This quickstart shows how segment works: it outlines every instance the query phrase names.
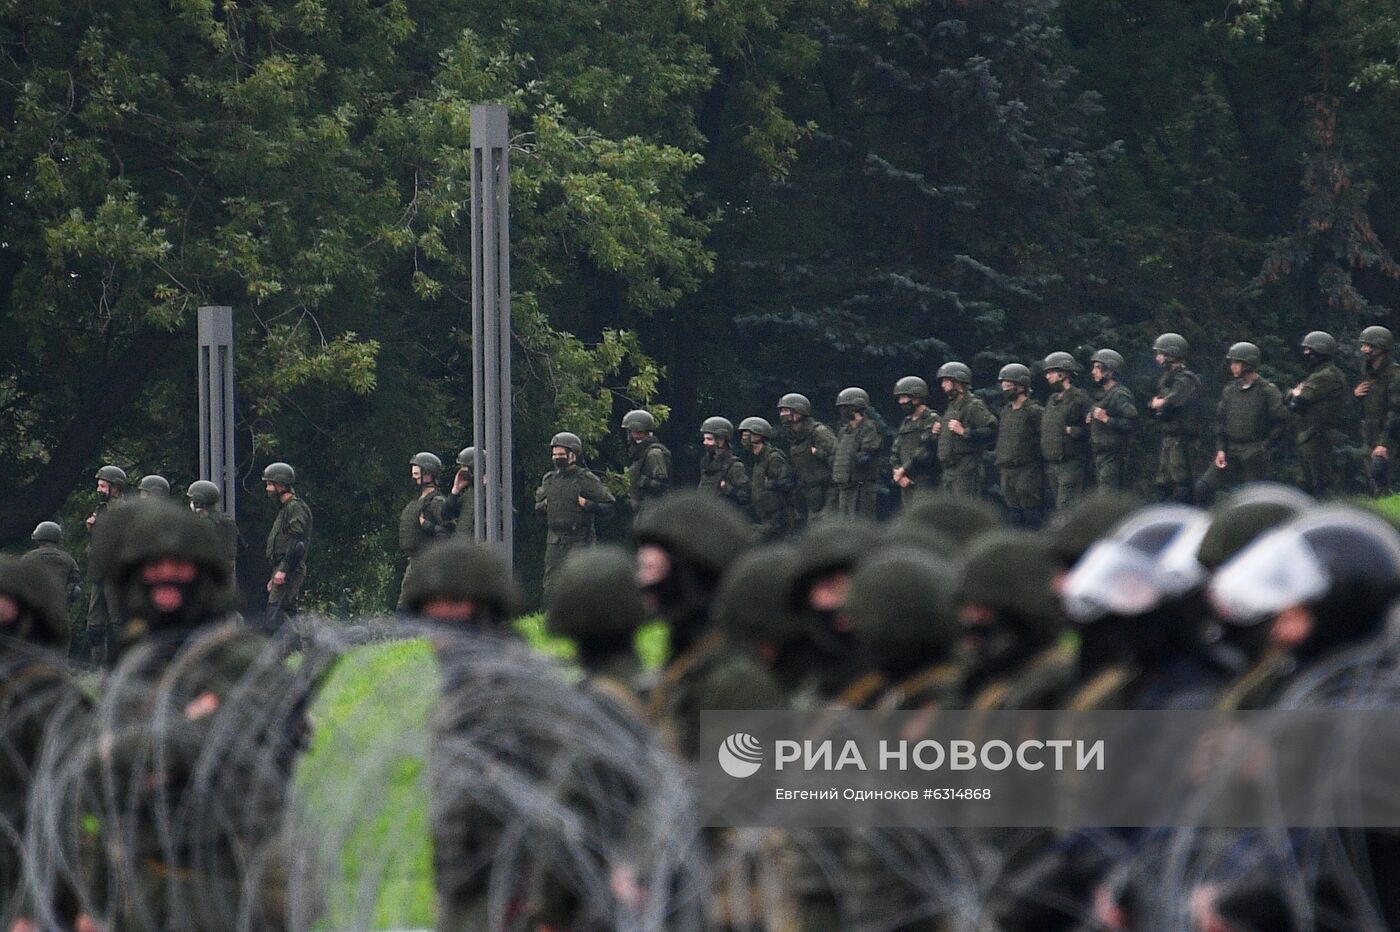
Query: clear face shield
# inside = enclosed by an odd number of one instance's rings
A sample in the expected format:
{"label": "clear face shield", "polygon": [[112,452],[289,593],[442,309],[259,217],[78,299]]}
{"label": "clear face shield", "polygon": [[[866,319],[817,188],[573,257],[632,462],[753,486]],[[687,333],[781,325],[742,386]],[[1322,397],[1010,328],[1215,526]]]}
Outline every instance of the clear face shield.
{"label": "clear face shield", "polygon": [[1062,592],[1063,605],[1070,618],[1078,623],[1090,623],[1109,615],[1128,617],[1144,614],[1159,605],[1167,595],[1159,577],[1156,557],[1119,541],[1105,540],[1096,543],[1086,552],[1067,577]]}
{"label": "clear face shield", "polygon": [[1243,550],[1218,570],[1209,586],[1209,600],[1215,611],[1224,619],[1238,625],[1256,624],[1275,616],[1287,608],[1312,602],[1326,594],[1331,584],[1330,573],[1300,532],[1293,528],[1281,528],[1264,535]]}
{"label": "clear face shield", "polygon": [[1202,514],[1183,527],[1159,556],[1157,569],[1160,583],[1167,597],[1179,597],[1204,584],[1210,574],[1198,559],[1199,550],[1211,523],[1211,518]]}

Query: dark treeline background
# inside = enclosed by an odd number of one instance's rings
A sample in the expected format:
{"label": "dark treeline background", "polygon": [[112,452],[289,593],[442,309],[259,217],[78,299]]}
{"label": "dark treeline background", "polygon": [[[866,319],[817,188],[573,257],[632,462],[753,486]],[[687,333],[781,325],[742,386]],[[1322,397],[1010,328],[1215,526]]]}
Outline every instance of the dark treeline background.
{"label": "dark treeline background", "polygon": [[1356,333],[1400,304],[1400,272],[1389,250],[1399,240],[1400,12],[1376,0],[926,0],[502,0],[270,0],[235,6],[204,0],[0,0],[0,544],[18,547],[38,520],[60,515],[78,548],[96,466],[106,460],[183,486],[196,477],[193,309],[207,302],[236,306],[245,583],[259,586],[262,540],[273,513],[256,480],[270,459],[294,462],[318,519],[310,595],[321,605],[354,611],[389,606],[398,582],[392,520],[408,496],[407,457],[422,448],[449,458],[469,441],[468,105],[505,100],[512,119],[520,567],[532,577],[542,545],[529,505],[554,429],[574,429],[590,444],[593,463],[616,473],[625,463],[617,421],[636,403],[658,410],[681,477],[691,476],[702,416],[768,416],[780,392],[804,390],[827,417],[837,390],[865,385],[892,421],[891,383],[960,357],[986,386],[1002,363],[1111,345],[1127,356],[1135,389],[1151,385],[1151,336],[1173,328],[1193,341],[1193,365],[1218,386],[1224,347],[1246,337],[1265,348],[1267,375],[1288,384],[1300,374],[1296,343],[1307,329],[1329,329],[1345,342],[1353,370]]}

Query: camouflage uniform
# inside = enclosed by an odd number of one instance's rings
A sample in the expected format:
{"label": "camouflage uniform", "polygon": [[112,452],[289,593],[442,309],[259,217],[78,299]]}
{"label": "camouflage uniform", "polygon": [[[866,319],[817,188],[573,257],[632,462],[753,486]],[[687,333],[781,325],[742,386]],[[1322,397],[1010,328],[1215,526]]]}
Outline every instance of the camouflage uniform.
{"label": "camouflage uniform", "polygon": [[1027,394],[1018,408],[1009,403],[1002,407],[998,420],[998,431],[995,452],[995,461],[998,468],[1003,499],[1011,515],[1013,525],[1039,526],[1045,479],[1040,444],[1044,410]]}
{"label": "camouflage uniform", "polygon": [[[1393,334],[1386,328],[1374,326],[1362,330],[1363,355],[1368,346],[1372,348],[1371,353],[1363,356],[1363,378],[1356,391],[1364,392],[1360,397],[1363,452],[1367,458],[1368,468],[1367,472],[1372,494],[1382,496],[1390,494],[1391,464],[1397,453],[1395,431],[1400,425],[1400,366],[1392,360]],[[1372,453],[1378,446],[1386,449],[1386,456],[1377,456]]]}
{"label": "camouflage uniform", "polygon": [[446,498],[436,486],[427,487],[405,506],[400,516],[398,526],[398,546],[407,559],[396,610],[401,612],[405,610],[404,592],[410,587],[415,559],[428,545],[451,534],[452,526],[445,513]]}
{"label": "camouflage uniform", "polygon": [[1217,412],[1216,449],[1226,453],[1226,467],[1222,470],[1211,464],[1200,481],[1212,493],[1223,487],[1240,483],[1262,481],[1268,478],[1268,444],[1282,434],[1289,421],[1288,411],[1276,386],[1260,377],[1251,383],[1240,377],[1224,387]]}
{"label": "camouflage uniform", "polygon": [[832,479],[837,491],[838,512],[843,516],[874,517],[881,465],[880,454],[883,447],[883,438],[874,421],[867,415],[857,423],[848,422],[840,428],[832,464]]}
{"label": "camouflage uniform", "polygon": [[1168,367],[1157,382],[1156,397],[1163,398],[1166,404],[1152,412],[1160,424],[1162,432],[1155,485],[1162,491],[1164,497],[1170,497],[1187,504],[1192,500],[1191,485],[1194,479],[1197,460],[1195,410],[1201,388],[1199,376],[1181,365]]}
{"label": "camouflage uniform", "polygon": [[76,604],[81,596],[81,574],[75,559],[57,543],[45,541],[40,543],[36,548],[26,553],[22,559],[24,565],[42,568],[54,575],[62,585],[69,605]]}
{"label": "camouflage uniform", "polygon": [[[556,572],[571,551],[593,544],[596,540],[594,525],[595,516],[607,517],[612,511],[615,499],[594,473],[575,463],[545,473],[535,495],[536,511],[545,517],[548,530],[546,544],[543,587],[547,598]],[[579,497],[586,500],[586,505],[579,505]]]}
{"label": "camouflage uniform", "polygon": [[706,450],[702,457],[700,465],[701,475],[698,488],[721,496],[740,508],[745,508],[751,500],[751,482],[745,465],[728,446]]}
{"label": "camouflage uniform", "polygon": [[[964,391],[945,408],[942,417],[943,427],[938,436],[937,450],[942,471],[941,490],[946,493],[969,496],[981,495],[983,481],[982,456],[987,445],[994,437],[998,421],[984,402],[964,385]],[[960,436],[948,428],[948,422],[959,420],[967,432]]]}
{"label": "camouflage uniform", "polygon": [[630,462],[626,471],[629,478],[629,499],[634,515],[665,494],[670,487],[671,454],[668,448],[653,437],[633,445]]}
{"label": "camouflage uniform", "polygon": [[308,552],[312,532],[313,518],[311,508],[293,493],[281,506],[267,538],[265,555],[274,572],[286,573],[286,582],[272,585],[268,592],[268,625],[275,631],[284,619],[297,613],[297,601],[308,571]]}
{"label": "camouflage uniform", "polygon": [[1096,482],[1101,487],[1125,489],[1131,484],[1128,471],[1128,454],[1131,436],[1139,415],[1132,392],[1120,382],[1116,381],[1101,392],[1093,404],[1107,412],[1109,420],[1104,423],[1092,417],[1089,424],[1090,444],[1094,458]]}
{"label": "camouflage uniform", "polygon": [[1089,455],[1088,442],[1089,429],[1084,420],[1093,407],[1086,390],[1072,386],[1062,391],[1051,392],[1042,413],[1040,441],[1041,452],[1045,462],[1052,504],[1056,511],[1068,508],[1080,497],[1084,488]]}
{"label": "camouflage uniform", "polygon": [[765,540],[774,540],[786,536],[793,528],[795,517],[791,504],[791,496],[795,481],[786,457],[770,442],[766,442],[754,463],[751,484],[754,511],[758,519],[759,535]]}
{"label": "camouflage uniform", "polygon": [[810,521],[821,517],[828,506],[834,509],[835,501],[832,478],[832,465],[837,443],[836,433],[828,426],[809,417],[805,417],[795,424],[785,426],[784,439],[787,445],[787,454],[798,483],[798,496],[806,519]]}
{"label": "camouflage uniform", "polygon": [[1290,398],[1289,405],[1294,412],[1296,427],[1295,437],[1303,488],[1315,497],[1331,492],[1334,484],[1332,458],[1336,431],[1341,419],[1343,397],[1346,389],[1345,377],[1333,361],[1326,359],[1304,379],[1297,393]]}
{"label": "camouflage uniform", "polygon": [[937,461],[935,426],[941,423],[939,415],[926,406],[921,413],[907,415],[899,426],[893,442],[890,463],[892,469],[902,468],[906,477],[912,480],[915,484],[901,490],[903,502],[907,505],[915,494],[936,489]]}
{"label": "camouflage uniform", "polygon": [[99,663],[105,662],[109,652],[112,633],[120,620],[119,595],[96,568],[93,556],[93,543],[102,535],[104,526],[123,505],[122,497],[115,497],[99,504],[93,514],[88,552],[89,562],[89,597],[86,624],[82,633],[74,639],[74,650],[80,654],[90,650],[92,659]]}

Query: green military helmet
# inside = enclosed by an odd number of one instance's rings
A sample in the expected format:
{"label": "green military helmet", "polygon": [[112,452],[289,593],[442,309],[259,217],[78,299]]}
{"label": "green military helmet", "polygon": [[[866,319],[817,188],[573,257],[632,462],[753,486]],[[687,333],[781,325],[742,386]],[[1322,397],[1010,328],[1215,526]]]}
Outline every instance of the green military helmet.
{"label": "green military helmet", "polygon": [[1172,332],[1168,332],[1160,335],[1154,340],[1152,348],[1155,353],[1159,353],[1167,357],[1183,361],[1189,353],[1189,343],[1182,335]]}
{"label": "green military helmet", "polygon": [[788,409],[803,417],[811,417],[813,409],[810,401],[805,395],[798,393],[787,393],[780,398],[777,406],[779,410]]}
{"label": "green military helmet", "polygon": [[1059,512],[1049,526],[1049,540],[1053,552],[1065,567],[1071,566],[1100,538],[1105,536],[1126,517],[1146,503],[1136,495],[1119,490],[1099,489],[1089,493],[1063,512]]}
{"label": "green military helmet", "polygon": [[523,597],[506,561],[497,549],[487,544],[463,538],[455,538],[428,546],[414,561],[413,571],[404,589],[403,598],[406,609],[419,614],[425,605],[435,600],[470,600],[485,608],[494,623],[504,623],[518,615],[523,604]]}
{"label": "green military helmet", "polygon": [[948,533],[921,520],[899,520],[884,525],[879,545],[881,549],[889,547],[909,547],[947,559],[955,559],[959,557],[959,546]]}
{"label": "green military helmet", "polygon": [[27,640],[60,648],[67,642],[69,634],[69,619],[64,591],[57,575],[46,568],[36,565],[25,566],[19,559],[0,556],[0,595],[7,595],[28,609],[33,615],[35,628],[26,635]]}
{"label": "green military helmet", "polygon": [[1388,353],[1394,345],[1394,336],[1391,330],[1383,326],[1377,325],[1371,325],[1361,331],[1359,342],[1363,344],[1370,345]]}
{"label": "green military helmet", "polygon": [[114,571],[118,579],[130,573],[144,563],[169,557],[189,560],[207,572],[217,587],[231,583],[226,555],[212,523],[198,517],[189,510],[159,499],[152,499],[125,506],[121,510],[124,520],[120,541],[116,550]]}
{"label": "green military helmet", "polygon": [[115,465],[108,464],[99,468],[95,474],[94,479],[103,480],[125,491],[128,481],[126,472]]}
{"label": "green military helmet", "polygon": [[1324,331],[1312,331],[1305,335],[1301,342],[1301,347],[1307,349],[1320,356],[1333,357],[1338,351],[1338,345],[1336,340],[1331,334]]}
{"label": "green military helmet", "polygon": [[1125,361],[1121,354],[1114,350],[1105,348],[1098,350],[1091,355],[1091,363],[1097,363],[1107,370],[1120,374],[1125,368]]}
{"label": "green military helmet", "polygon": [[626,430],[647,433],[655,432],[657,425],[656,419],[650,412],[643,409],[635,409],[627,413],[622,420],[622,428]]}
{"label": "green military helmet", "polygon": [[476,450],[475,446],[468,446],[459,451],[456,457],[457,466],[474,468],[476,464]]}
{"label": "green military helmet", "polygon": [[1231,345],[1226,354],[1226,360],[1240,362],[1252,368],[1258,368],[1262,362],[1262,352],[1256,344],[1250,342],[1242,341]]}
{"label": "green military helmet", "polygon": [[1027,387],[1031,385],[1031,371],[1027,366],[1017,363],[1010,363],[1001,368],[997,377],[998,382],[1009,381]]}
{"label": "green military helmet", "polygon": [[168,498],[170,494],[170,485],[168,481],[159,475],[151,474],[143,477],[139,482],[137,488],[139,492],[160,497]]}
{"label": "green military helmet", "polygon": [[1064,621],[1053,586],[1054,579],[1063,569],[1049,541],[1044,535],[1021,531],[1000,530],[981,536],[969,549],[957,588],[958,605],[978,604],[1009,613],[1032,625],[1040,636],[1051,637],[1063,626]]}
{"label": "green military helmet", "polygon": [[701,433],[709,433],[720,439],[730,439],[734,432],[734,426],[731,421],[721,416],[713,416],[705,419],[701,426]]}
{"label": "green military helmet", "polygon": [[789,543],[760,546],[743,554],[725,571],[711,607],[711,616],[723,631],[736,642],[751,645],[783,645],[802,639],[802,627],[787,603],[789,582],[797,557],[797,548]]}
{"label": "green military helmet", "polygon": [[551,449],[555,447],[561,447],[572,452],[581,457],[583,454],[583,445],[581,439],[575,434],[571,432],[559,432],[554,435],[550,442]]}
{"label": "green military helmet", "polygon": [[1056,351],[1047,355],[1041,365],[1044,371],[1059,371],[1073,373],[1079,373],[1083,370],[1070,352]]}
{"label": "green military helmet", "polygon": [[51,521],[44,521],[37,524],[30,538],[35,542],[43,542],[60,543],[62,539],[62,529],[58,523]]}
{"label": "green military helmet", "polygon": [[1257,500],[1240,502],[1226,501],[1211,511],[1210,524],[1202,538],[1197,553],[1197,561],[1208,570],[1214,571],[1268,530],[1282,525],[1301,514],[1305,507],[1276,500]]}
{"label": "green military helmet", "polygon": [[916,524],[931,528],[948,538],[956,548],[964,547],[981,534],[999,526],[1000,516],[995,506],[986,500],[964,496],[956,496],[943,492],[916,498],[899,520],[899,524]]}
{"label": "green military helmet", "polygon": [[692,489],[667,493],[638,515],[632,532],[637,544],[655,544],[667,550],[674,558],[684,561],[718,579],[725,569],[750,543],[751,527],[740,511],[727,501],[711,494]]}
{"label": "green military helmet", "polygon": [[972,372],[966,364],[956,361],[949,361],[940,366],[936,376],[938,380],[950,379],[969,386],[972,382]]}
{"label": "green military helmet", "polygon": [[409,460],[409,466],[418,466],[423,474],[437,476],[441,474],[443,467],[441,459],[433,453],[424,451],[416,454]]}
{"label": "green military helmet", "polygon": [[948,660],[956,653],[961,634],[952,603],[954,582],[945,562],[926,552],[907,545],[883,548],[860,563],[853,574],[847,600],[847,613],[860,644],[870,649],[879,665],[906,669]]}
{"label": "green military helmet", "polygon": [[741,421],[739,427],[740,432],[748,432],[762,437],[766,439],[771,438],[773,431],[772,425],[766,419],[755,416],[750,416]]}
{"label": "green military helmet", "polygon": [[835,518],[822,522],[809,530],[797,543],[798,551],[791,574],[788,603],[793,610],[802,611],[807,607],[807,599],[812,583],[826,576],[849,571],[879,543],[879,527],[870,521]]}
{"label": "green military helmet", "polygon": [[219,503],[221,496],[218,486],[210,480],[197,480],[188,487],[186,495],[196,507],[205,508],[213,508]]}
{"label": "green military helmet", "polygon": [[558,570],[549,594],[546,623],[547,629],[553,635],[581,640],[610,641],[629,639],[647,620],[645,604],[634,583],[635,561],[625,549],[616,545],[600,545],[575,551],[568,556]]}
{"label": "green military helmet", "polygon": [[851,407],[863,411],[869,407],[870,403],[869,395],[864,389],[857,387],[846,387],[839,392],[836,401],[836,407]]}
{"label": "green military helmet", "polygon": [[291,486],[297,481],[295,471],[291,465],[284,462],[275,462],[268,465],[264,470],[262,476],[262,481]]}
{"label": "green military helmet", "polygon": [[929,394],[929,386],[923,378],[916,376],[906,376],[899,379],[895,384],[893,392],[894,396],[908,396],[919,399],[926,399]]}

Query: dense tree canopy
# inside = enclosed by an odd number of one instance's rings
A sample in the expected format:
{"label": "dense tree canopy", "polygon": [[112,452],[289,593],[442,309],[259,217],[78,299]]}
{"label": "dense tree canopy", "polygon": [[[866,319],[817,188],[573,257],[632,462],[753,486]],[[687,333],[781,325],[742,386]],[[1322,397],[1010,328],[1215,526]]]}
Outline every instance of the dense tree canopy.
{"label": "dense tree canopy", "polygon": [[[1319,326],[1351,339],[1361,324],[1390,321],[1400,290],[1396,101],[1400,16],[1376,0],[1190,0],[1171,4],[1098,0],[752,0],[745,2],[322,0],[133,0],[118,4],[0,0],[0,540],[16,543],[43,517],[86,514],[91,472],[103,460],[187,482],[195,478],[193,309],[208,302],[235,305],[238,320],[239,438],[250,575],[271,510],[257,494],[260,465],[275,457],[299,464],[322,537],[338,546],[317,559],[312,595],[324,604],[382,605],[393,584],[391,518],[407,495],[406,458],[420,448],[449,455],[469,440],[468,112],[471,102],[504,101],[511,110],[518,479],[523,515],[552,431],[564,425],[583,435],[596,462],[615,474],[624,461],[615,421],[633,403],[657,405],[684,476],[702,415],[771,414],[777,392],[800,388],[824,407],[843,384],[865,384],[879,400],[895,377],[960,356],[986,381],[1001,362],[1115,342],[1145,379],[1153,331],[1179,328],[1198,346],[1198,366],[1214,374],[1220,347],[1248,335],[1266,347],[1273,375],[1291,374],[1297,337]],[[521,521],[522,565],[533,567],[534,522]]]}

